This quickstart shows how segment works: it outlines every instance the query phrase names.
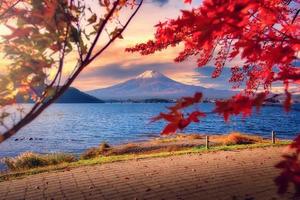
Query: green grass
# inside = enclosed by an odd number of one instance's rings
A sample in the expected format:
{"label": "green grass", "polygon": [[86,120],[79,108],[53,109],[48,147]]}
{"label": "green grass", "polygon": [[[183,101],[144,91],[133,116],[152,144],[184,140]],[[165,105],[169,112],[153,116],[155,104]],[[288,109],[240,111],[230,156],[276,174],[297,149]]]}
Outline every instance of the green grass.
{"label": "green grass", "polygon": [[21,178],[30,175],[53,171],[58,171],[69,170],[73,168],[84,166],[89,166],[98,164],[102,164],[116,162],[131,160],[152,158],[173,156],[176,155],[181,155],[195,153],[205,153],[221,151],[229,151],[247,149],[259,148],[270,147],[274,146],[277,147],[287,145],[291,143],[290,141],[280,141],[275,144],[267,143],[248,144],[234,145],[224,146],[226,145],[218,146],[213,146],[207,149],[203,146],[196,147],[178,151],[170,152],[165,152],[146,154],[126,154],[122,155],[102,156],[97,157],[92,159],[80,160],[76,162],[68,163],[64,163],[56,165],[35,168],[27,170],[21,170],[10,173],[0,175],[0,182],[3,181],[17,178]]}

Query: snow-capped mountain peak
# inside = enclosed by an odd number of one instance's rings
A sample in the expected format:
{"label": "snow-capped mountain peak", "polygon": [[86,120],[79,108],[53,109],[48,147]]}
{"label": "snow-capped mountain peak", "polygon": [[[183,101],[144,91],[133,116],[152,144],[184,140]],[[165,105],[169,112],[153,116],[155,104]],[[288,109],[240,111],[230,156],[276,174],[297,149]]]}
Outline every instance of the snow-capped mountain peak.
{"label": "snow-capped mountain peak", "polygon": [[165,76],[160,73],[156,71],[152,70],[147,70],[149,71],[146,71],[136,77],[136,79],[141,79],[156,78],[162,77]]}
{"label": "snow-capped mountain peak", "polygon": [[155,98],[170,99],[176,99],[185,96],[192,96],[196,92],[203,92],[206,98],[227,98],[233,94],[233,91],[210,89],[198,86],[191,85],[187,85],[176,81],[164,75],[157,71],[149,70],[129,80],[119,84],[106,88],[98,89],[90,91],[87,93],[100,99],[109,100],[126,100],[130,99],[132,100],[151,99]]}

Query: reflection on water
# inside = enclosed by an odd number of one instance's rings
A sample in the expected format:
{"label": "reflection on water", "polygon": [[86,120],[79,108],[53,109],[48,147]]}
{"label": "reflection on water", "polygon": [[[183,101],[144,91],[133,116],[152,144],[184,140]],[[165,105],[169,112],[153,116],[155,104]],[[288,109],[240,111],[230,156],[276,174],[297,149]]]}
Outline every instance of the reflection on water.
{"label": "reflection on water", "polygon": [[[26,151],[31,151],[43,153],[52,152],[67,152],[78,153],[92,146],[96,146],[102,141],[106,141],[113,144],[122,143],[130,141],[144,140],[150,137],[157,137],[165,122],[149,123],[149,119],[165,109],[168,104],[128,104],[57,104],[53,105],[40,116],[31,124],[20,131],[17,135],[0,145],[0,157],[7,156],[13,156]],[[213,133],[227,133],[231,131],[238,131],[263,135],[261,136],[269,137],[272,130],[276,131],[279,137],[290,138],[300,131],[300,113],[296,112],[284,113],[282,108],[276,107],[264,107],[261,111],[259,115],[254,115],[250,118],[246,120],[236,117],[232,119],[230,123],[224,123],[223,118],[216,115],[210,115],[202,120],[200,124],[194,124],[184,131],[186,133],[191,133],[195,132],[212,134]],[[208,104],[203,104],[199,107],[206,112],[210,111],[214,105]]]}

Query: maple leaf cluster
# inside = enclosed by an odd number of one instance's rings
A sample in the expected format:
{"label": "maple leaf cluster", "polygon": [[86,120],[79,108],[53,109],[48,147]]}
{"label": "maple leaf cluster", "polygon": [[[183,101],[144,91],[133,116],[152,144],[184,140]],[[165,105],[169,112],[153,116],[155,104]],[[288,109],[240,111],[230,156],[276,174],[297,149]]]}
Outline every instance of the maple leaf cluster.
{"label": "maple leaf cluster", "polygon": [[[298,15],[300,11],[296,9],[299,2],[295,1],[273,0],[238,0],[234,1],[228,0],[205,0],[199,7],[181,11],[181,15],[177,18],[167,20],[156,25],[156,31],[154,39],[127,49],[128,52],[138,52],[143,55],[151,54],[184,43],[184,48],[175,59],[176,62],[181,62],[190,57],[198,58],[197,63],[200,68],[213,62],[215,69],[212,74],[212,78],[216,78],[220,76],[225,65],[234,59],[239,59],[243,62],[238,66],[231,66],[232,75],[229,81],[233,84],[233,88],[238,88],[245,85],[244,91],[240,94],[227,101],[217,101],[215,112],[223,115],[226,121],[230,115],[242,114],[244,116],[249,116],[253,106],[257,107],[262,105],[270,90],[273,83],[281,81],[285,89],[283,93],[287,96],[284,105],[287,112],[290,108],[292,100],[292,95],[289,90],[290,84],[300,84],[300,69],[296,66],[295,61],[299,60],[298,55],[300,48],[300,21]],[[256,94],[258,89],[264,92]],[[193,1],[185,0],[185,4]]]}
{"label": "maple leaf cluster", "polygon": [[174,133],[178,130],[182,130],[187,127],[187,126],[193,122],[197,123],[201,121],[200,120],[199,118],[207,116],[205,114],[205,113],[198,111],[194,111],[191,113],[183,114],[182,110],[194,104],[200,103],[202,99],[202,93],[197,93],[192,97],[183,97],[182,99],[178,100],[176,104],[174,106],[168,107],[169,112],[167,113],[159,113],[161,114],[157,116],[153,118],[152,117],[152,122],[160,120],[166,120],[168,123],[162,132],[163,135]]}
{"label": "maple leaf cluster", "polygon": [[[282,83],[284,90],[285,100],[283,104],[286,111],[290,110],[292,102],[291,84],[299,88],[300,80],[300,67],[295,63],[299,62],[300,42],[300,27],[299,10],[300,2],[295,0],[204,0],[200,6],[187,10],[181,10],[181,15],[177,18],[168,20],[157,24],[154,39],[145,42],[126,49],[129,52],[138,52],[142,55],[150,54],[183,44],[183,49],[175,59],[175,62],[181,62],[191,58],[197,58],[197,67],[204,67],[208,65],[214,65],[215,69],[210,77],[215,78],[220,76],[227,62],[240,60],[240,65],[230,66],[231,72],[230,82],[234,88],[244,87],[241,93],[228,100],[216,101],[214,112],[224,117],[227,122],[231,115],[241,115],[245,117],[251,115],[254,107],[258,110],[267,98],[274,83]],[[285,192],[289,181],[296,184],[300,189],[300,167],[299,163],[300,135],[291,146],[296,149],[297,154],[290,157],[286,156],[284,161],[277,166],[284,170],[282,174],[276,181],[279,186],[279,192]],[[180,111],[186,106],[177,103],[174,109],[166,114],[162,113],[154,120],[163,119],[169,123],[161,133],[165,134],[173,133],[178,129],[183,129],[193,120],[187,120]],[[186,3],[191,4],[193,0],[182,0]],[[189,107],[197,101],[190,101]],[[205,117],[204,112],[197,116]]]}
{"label": "maple leaf cluster", "polygon": [[214,111],[215,112],[223,116],[226,122],[227,121],[229,120],[230,115],[238,115],[242,114],[243,117],[251,116],[253,108],[255,106],[258,112],[260,108],[264,102],[264,101],[266,97],[266,93],[261,93],[259,94],[253,98],[239,94],[226,101],[216,101],[216,107]]}
{"label": "maple leaf cluster", "polygon": [[[197,62],[199,67],[203,67],[207,64],[214,62],[215,69],[212,74],[212,78],[217,78],[221,74],[226,62],[239,58],[244,62],[239,66],[231,66],[232,75],[230,81],[234,88],[238,88],[242,85],[245,85],[244,94],[237,95],[226,101],[217,101],[215,112],[223,116],[226,121],[228,120],[230,115],[236,115],[241,114],[245,117],[252,113],[252,107],[258,107],[262,105],[270,90],[273,82],[280,81],[284,84],[286,98],[284,105],[287,112],[291,106],[292,96],[288,89],[290,84],[299,84],[300,80],[300,71],[299,67],[293,66],[293,62],[298,59],[297,55],[300,49],[300,20],[295,14],[294,7],[289,5],[292,1],[288,2],[281,0],[246,0],[242,1],[218,0],[205,0],[201,6],[188,10],[182,10],[181,15],[176,19],[171,19],[156,25],[155,39],[126,49],[126,51],[133,52],[138,52],[144,55],[150,54],[184,43],[184,48],[175,59],[177,63],[185,60],[190,57],[194,57],[198,58]],[[263,92],[259,94],[255,94],[259,88],[263,88]],[[191,3],[191,0],[185,0],[184,3]]]}

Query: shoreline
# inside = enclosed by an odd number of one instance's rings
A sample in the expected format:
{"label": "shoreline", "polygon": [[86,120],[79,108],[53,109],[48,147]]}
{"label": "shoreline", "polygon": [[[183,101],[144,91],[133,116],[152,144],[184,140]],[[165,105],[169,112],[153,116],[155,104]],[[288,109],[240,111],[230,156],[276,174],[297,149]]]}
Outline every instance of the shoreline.
{"label": "shoreline", "polygon": [[[256,136],[242,135],[238,135],[240,141],[236,141],[232,142],[231,140],[235,140],[237,138],[230,139],[229,143],[227,141],[230,135],[215,135],[210,137],[210,143],[211,145],[209,149],[206,148],[204,135],[197,134],[191,135],[185,135],[179,134],[172,137],[161,138],[149,140],[144,142],[133,142],[120,145],[112,146],[102,143],[98,147],[91,148],[82,153],[79,158],[77,154],[75,159],[70,162],[63,162],[53,165],[29,168],[20,169],[11,171],[12,170],[2,171],[0,173],[0,182],[3,181],[35,174],[46,172],[66,170],[79,167],[117,162],[132,160],[146,159],[160,157],[167,157],[177,155],[211,153],[211,152],[228,151],[237,151],[245,149],[274,147],[290,145],[291,140],[277,140],[276,144],[272,144],[271,140],[267,139],[262,139]],[[40,157],[52,155],[50,154],[40,154]],[[69,155],[74,156],[74,153]]]}
{"label": "shoreline", "polygon": [[79,169],[89,168],[95,166],[103,166],[107,165],[114,164],[118,165],[130,162],[136,162],[145,160],[162,159],[169,159],[176,158],[180,159],[181,156],[187,156],[191,155],[206,156],[215,155],[219,153],[222,154],[222,152],[232,152],[237,153],[245,151],[252,151],[254,150],[260,152],[269,149],[279,148],[284,150],[290,143],[289,142],[286,142],[273,145],[269,144],[263,145],[241,145],[238,147],[236,146],[228,148],[223,146],[219,148],[212,148],[208,150],[202,149],[192,149],[183,151],[160,153],[161,154],[137,155],[132,155],[128,157],[112,156],[109,158],[104,157],[96,159],[92,159],[74,163],[68,164],[64,163],[60,165],[56,165],[47,167],[36,168],[28,170],[19,171],[13,172],[8,172],[4,173],[0,172],[0,184],[3,182],[22,180],[27,177],[35,176],[39,176],[41,174],[58,173],[62,173],[74,170]]}
{"label": "shoreline", "polygon": [[[106,143],[113,147],[122,147],[128,145],[136,144],[137,145],[150,144],[154,144],[157,142],[175,138],[179,136],[180,137],[185,137],[189,138],[190,136],[192,137],[196,135],[202,137],[203,141],[205,138],[205,136],[209,136],[211,138],[222,137],[234,132],[240,133],[239,131],[231,131],[233,132],[225,133],[195,133],[191,132],[185,133],[178,133],[164,136],[159,134],[160,133],[150,133],[145,137],[140,139],[136,139],[128,141],[122,141],[114,143],[105,140],[99,141],[98,145],[102,143]],[[87,148],[83,149],[72,151],[51,151],[47,152],[41,151],[23,151],[16,155],[0,156],[0,160],[7,157],[14,157],[26,152],[32,152],[40,154],[44,154],[63,153],[78,155],[82,154],[86,149]],[[15,138],[14,140],[15,142],[22,141],[40,141],[43,139],[38,137],[37,138],[31,137],[28,138]],[[247,135],[257,137],[255,136],[260,137],[264,140],[270,140],[271,138],[271,132],[269,137],[265,136],[267,135],[262,135],[258,133],[241,133]],[[294,139],[294,136],[280,137],[275,137],[279,140],[288,141]],[[76,141],[78,140],[76,139],[71,139],[71,141]],[[98,147],[96,146],[90,146],[88,148]],[[204,142],[199,145],[204,144]],[[83,140],[79,140],[77,141],[82,141]],[[68,142],[69,140],[65,141]]]}
{"label": "shoreline", "polygon": [[[201,151],[190,153],[175,154],[146,158],[132,157],[132,159],[107,163],[91,163],[87,165],[68,167],[48,171],[32,173],[15,175],[15,177],[7,177],[7,181],[0,182],[0,188],[7,189],[0,192],[6,199],[17,198],[17,199],[28,198],[43,199],[47,194],[47,198],[60,199],[74,199],[74,193],[77,198],[84,194],[84,196],[90,199],[159,199],[177,199],[178,195],[183,199],[268,199],[272,198],[281,199],[292,199],[293,192],[287,197],[277,196],[276,191],[276,186],[272,180],[280,173],[274,167],[281,159],[285,147],[273,146],[261,148],[250,148],[227,151]],[[192,198],[191,195],[197,195]]]}

